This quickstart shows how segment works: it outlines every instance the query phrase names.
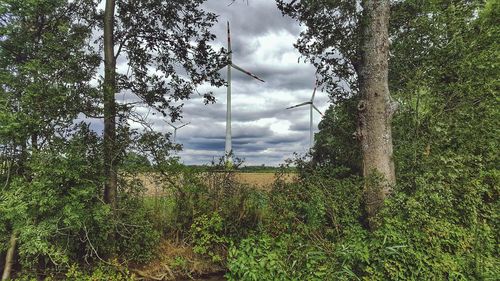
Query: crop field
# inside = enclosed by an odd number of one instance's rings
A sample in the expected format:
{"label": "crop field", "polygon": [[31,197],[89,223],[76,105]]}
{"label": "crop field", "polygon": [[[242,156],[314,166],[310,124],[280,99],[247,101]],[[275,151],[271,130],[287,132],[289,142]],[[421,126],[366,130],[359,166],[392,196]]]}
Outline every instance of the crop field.
{"label": "crop field", "polygon": [[[272,185],[276,178],[275,173],[261,173],[255,172],[257,173],[236,173],[235,178],[237,182],[265,189]],[[284,175],[284,180],[287,182],[292,182],[297,179],[297,175],[294,173],[288,173]]]}
{"label": "crop field", "polygon": [[[266,190],[271,188],[272,184],[276,180],[276,176],[274,173],[258,172],[249,173],[247,172],[243,173],[237,172],[234,176],[235,181],[242,184],[246,184],[257,188]],[[160,181],[159,177],[153,174],[149,173],[145,173],[140,175],[135,178],[141,182],[145,189],[145,194],[149,196],[157,196],[161,195],[165,193],[165,187],[171,184]],[[283,179],[287,182],[294,182],[297,178],[297,173],[287,173],[283,175]],[[205,177],[209,180],[210,180],[210,177]],[[179,182],[179,179],[175,180]]]}

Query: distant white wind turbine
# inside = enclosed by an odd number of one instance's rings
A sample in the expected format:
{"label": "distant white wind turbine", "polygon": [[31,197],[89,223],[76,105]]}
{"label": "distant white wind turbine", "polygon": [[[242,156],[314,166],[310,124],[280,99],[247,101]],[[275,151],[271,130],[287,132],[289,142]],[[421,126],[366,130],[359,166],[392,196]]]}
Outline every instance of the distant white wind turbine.
{"label": "distant white wind turbine", "polygon": [[230,165],[232,161],[229,156],[232,151],[232,142],[231,121],[231,82],[232,78],[231,73],[231,69],[233,68],[253,78],[262,82],[266,82],[253,74],[234,64],[232,60],[232,56],[231,39],[230,33],[229,20],[227,23],[228,45],[228,53],[227,76],[227,100],[226,123],[226,127],[225,148],[225,152],[226,164]]}
{"label": "distant white wind turbine", "polygon": [[310,148],[314,147],[313,146],[314,141],[313,128],[313,109],[317,111],[323,117],[323,113],[314,105],[314,100],[317,87],[317,82],[316,80],[315,84],[311,99],[309,101],[305,102],[286,108],[287,109],[291,109],[296,108],[301,106],[310,105]]}
{"label": "distant white wind turbine", "polygon": [[186,126],[191,123],[190,122],[182,124],[183,125],[177,126],[176,126],[168,122],[165,123],[169,124],[174,130],[173,136],[173,140],[174,144],[176,142],[176,138],[177,130],[184,127],[185,126]]}

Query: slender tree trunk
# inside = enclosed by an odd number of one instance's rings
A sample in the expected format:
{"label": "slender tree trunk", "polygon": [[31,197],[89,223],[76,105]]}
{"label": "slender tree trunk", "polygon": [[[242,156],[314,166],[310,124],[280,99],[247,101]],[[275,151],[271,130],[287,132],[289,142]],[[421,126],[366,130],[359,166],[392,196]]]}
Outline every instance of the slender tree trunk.
{"label": "slender tree trunk", "polygon": [[116,106],[115,102],[116,82],[116,62],[114,54],[114,24],[115,0],[106,0],[104,19],[104,57],[105,61],[104,94],[104,169],[105,183],[104,198],[105,202],[110,204],[114,208],[116,207],[117,195],[117,188],[116,141]]}
{"label": "slender tree trunk", "polygon": [[38,135],[37,133],[33,133],[31,136],[31,140],[32,150],[37,150],[38,148]]}
{"label": "slender tree trunk", "polygon": [[14,261],[14,257],[17,239],[17,232],[15,230],[11,235],[11,236],[5,260],[5,264],[2,276],[2,281],[6,280],[10,280],[11,276],[12,264],[13,266]]}
{"label": "slender tree trunk", "polygon": [[363,0],[363,6],[362,41],[361,45],[362,61],[359,75],[361,99],[358,105],[358,134],[361,144],[363,164],[363,175],[367,181],[365,185],[365,205],[368,222],[371,229],[377,226],[372,220],[382,206],[385,199],[391,191],[396,181],[393,158],[393,151],[391,127],[392,116],[397,107],[391,99],[388,86],[388,64],[389,44],[388,35],[389,13],[389,0]]}

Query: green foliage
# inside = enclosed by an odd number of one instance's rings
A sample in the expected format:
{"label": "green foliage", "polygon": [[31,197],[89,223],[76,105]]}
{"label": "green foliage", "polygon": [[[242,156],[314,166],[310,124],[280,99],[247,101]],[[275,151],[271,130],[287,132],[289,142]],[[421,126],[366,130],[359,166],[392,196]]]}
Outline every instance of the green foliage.
{"label": "green foliage", "polygon": [[191,238],[194,246],[193,251],[198,254],[207,255],[211,258],[212,261],[218,263],[222,262],[225,254],[224,249],[225,244],[229,243],[230,241],[223,233],[223,218],[216,212],[209,216],[203,215],[195,219],[190,229]]}
{"label": "green foliage", "polygon": [[[116,58],[125,58],[129,67],[127,73],[119,74],[117,79],[119,83],[119,91],[126,91],[135,95],[146,105],[165,116],[169,115],[173,122],[180,118],[182,105],[176,105],[176,101],[188,99],[199,85],[206,82],[216,86],[222,86],[223,82],[218,71],[225,64],[225,55],[222,50],[216,51],[210,43],[216,38],[211,32],[211,28],[216,21],[216,15],[199,7],[205,0],[174,1],[156,0],[136,2],[116,1],[116,14],[114,18],[114,31],[115,44],[121,46],[115,48]],[[214,102],[215,100],[211,93],[205,93],[206,102]],[[157,72],[153,75],[148,73],[147,67],[154,67]],[[121,107],[119,111],[128,111],[129,108]]]}
{"label": "green foliage", "polygon": [[99,58],[87,42],[91,34],[92,25],[86,25],[87,11],[81,8],[85,0],[74,1],[70,4],[65,1],[51,1],[43,0],[29,1],[7,0],[2,2],[0,33],[2,37],[0,44],[0,80],[2,84],[0,99],[2,106],[0,110],[0,123],[5,125],[0,130],[0,139],[4,145],[20,146],[29,138],[35,148],[40,144],[47,144],[54,133],[63,133],[79,112],[92,113],[88,106],[95,102],[95,91],[88,83],[99,64]]}
{"label": "green foliage", "polygon": [[[246,166],[240,167],[238,168],[238,172],[243,173],[275,173],[279,171],[280,167],[269,166],[265,166],[264,164],[260,166]],[[296,169],[293,167],[287,167],[285,171],[291,173],[296,172]]]}
{"label": "green foliage", "polygon": [[35,281],[39,280],[48,281],[60,280],[83,281],[94,281],[98,280],[121,281],[132,281],[136,280],[135,276],[131,274],[126,270],[120,271],[115,268],[108,265],[99,265],[89,271],[78,267],[78,266],[73,264],[68,268],[66,272],[58,275],[51,275],[47,276],[42,279],[34,277],[29,275],[25,275],[19,276],[12,280],[19,281]]}
{"label": "green foliage", "polygon": [[[133,280],[129,272],[96,265],[98,261],[119,256],[121,261],[145,262],[153,258],[161,233],[189,239],[195,252],[221,264],[227,260],[228,280],[497,280],[499,275],[499,199],[500,174],[498,168],[499,120],[498,99],[499,51],[499,1],[404,0],[391,2],[391,92],[401,105],[393,126],[398,183],[376,219],[378,230],[367,231],[363,211],[363,183],[357,176],[361,171],[359,147],[352,138],[356,123],[358,48],[359,40],[357,32],[361,11],[354,1],[278,1],[281,11],[308,24],[297,44],[300,52],[317,67],[321,80],[335,101],[321,123],[311,161],[296,160],[299,182],[289,184],[278,180],[269,193],[236,183],[233,172],[222,165],[200,168],[182,166],[171,152],[180,148],[169,141],[169,136],[154,132],[138,133],[125,125],[126,116],[121,116],[117,142],[123,148],[116,157],[120,162],[119,208],[113,213],[102,201],[102,140],[85,125],[74,126],[76,116],[82,112],[92,115],[99,112],[95,90],[89,84],[100,61],[87,43],[94,25],[89,20],[96,6],[90,1],[5,0],[0,6],[0,79],[3,85],[0,89],[0,253],[5,253],[11,233],[18,233],[18,260],[23,271],[19,280],[40,279],[40,271],[55,272],[52,279],[85,280]],[[120,89],[133,91],[148,104],[176,119],[180,108],[173,106],[174,100],[187,98],[195,87],[208,77],[213,84],[221,84],[216,71],[223,62],[222,53],[214,53],[206,43],[213,39],[208,30],[216,16],[198,9],[201,1],[172,2],[155,9],[162,0],[131,4],[127,1],[118,3],[117,33],[123,37],[122,49],[131,61],[131,76],[119,75]],[[142,198],[143,188],[136,173],[145,171],[161,175],[155,183],[162,188],[163,198]],[[159,47],[174,58],[168,61],[142,48],[143,43]],[[166,84],[163,77],[146,75],[145,65],[158,66],[161,74],[173,78]],[[183,24],[173,33],[158,27],[179,21]],[[177,257],[171,266],[187,271],[185,258]],[[179,65],[187,71],[186,77],[176,75],[172,65]],[[89,271],[73,265],[90,263]],[[171,90],[175,93],[169,98],[163,94]],[[242,170],[256,170],[262,167],[249,167]],[[172,10],[187,12],[173,15]]]}
{"label": "green foliage", "polygon": [[313,175],[304,183],[277,190],[277,194],[272,196],[273,210],[270,224],[265,228],[266,234],[250,237],[229,250],[228,262],[229,280],[252,280],[264,276],[270,280],[305,280],[317,275],[317,280],[440,280],[494,279],[498,274],[498,265],[496,243],[498,236],[494,220],[494,210],[498,210],[498,202],[483,201],[492,187],[487,185],[493,180],[489,174],[487,182],[472,184],[467,190],[460,184],[451,186],[447,175],[439,179],[433,173],[419,178],[420,185],[417,192],[409,194],[397,187],[394,196],[389,199],[379,218],[381,222],[379,230],[369,233],[360,219],[362,194],[360,187],[353,189],[353,182],[328,186],[336,193],[321,193],[313,189],[310,183],[333,183],[327,174]]}
{"label": "green foliage", "polygon": [[102,266],[102,265],[89,272],[81,271],[75,266],[70,267],[68,271],[65,275],[65,280],[82,281],[106,280],[113,281],[132,281],[136,280],[135,275],[131,274],[126,270],[122,271],[119,271],[109,266]]}
{"label": "green foliage", "polygon": [[[224,224],[224,236],[240,237],[252,230],[258,228],[266,211],[267,195],[253,187],[239,183],[235,179],[234,171],[221,170],[221,166],[215,165],[202,170],[197,167],[187,167],[168,157],[159,157],[154,159],[152,168],[159,176],[155,183],[161,187],[170,199],[161,199],[169,205],[162,206],[171,209],[167,213],[162,210],[156,210],[155,213],[161,212],[170,217],[169,228],[162,230],[166,233],[176,232],[176,234],[187,235],[196,218],[204,215],[211,216],[215,212],[222,217]],[[166,155],[159,152],[155,155]]]}
{"label": "green foliage", "polygon": [[121,170],[123,170],[131,173],[135,172],[136,173],[142,171],[142,172],[146,172],[150,170],[151,165],[146,155],[140,154],[132,151],[127,153],[126,154],[121,164],[122,168]]}
{"label": "green foliage", "polygon": [[174,270],[177,269],[182,270],[186,270],[188,265],[188,261],[184,258],[180,256],[176,256],[171,264],[171,266]]}
{"label": "green foliage", "polygon": [[116,233],[115,236],[117,238],[114,251],[115,253],[119,253],[121,259],[125,261],[132,261],[142,263],[148,262],[155,257],[155,249],[160,239],[160,233],[158,229],[154,228],[154,225],[150,218],[146,208],[145,208],[141,199],[137,195],[125,193],[120,202],[122,211],[118,212],[115,228]]}
{"label": "green foliage", "polygon": [[105,246],[104,240],[107,232],[111,230],[107,225],[110,213],[108,207],[100,203],[99,197],[100,183],[99,178],[95,177],[99,170],[98,151],[94,148],[97,140],[95,135],[89,134],[84,126],[67,144],[60,139],[58,146],[54,144],[54,151],[37,151],[25,165],[34,177],[14,177],[9,185],[9,189],[2,193],[0,203],[0,214],[9,222],[10,228],[19,231],[19,255],[24,266],[29,267],[40,263],[44,264],[65,265],[72,259],[78,259],[92,255],[92,251],[90,241]]}
{"label": "green foliage", "polygon": [[369,255],[368,248],[360,238],[365,232],[356,232],[357,239],[345,239],[341,243],[335,244],[317,237],[305,236],[294,234],[284,234],[274,237],[266,235],[256,236],[242,240],[238,247],[234,247],[229,250],[228,266],[229,272],[226,276],[229,280],[327,280],[359,280],[356,273],[362,263],[367,261]]}
{"label": "green foliage", "polygon": [[[261,278],[267,280],[325,280],[342,279],[341,272],[352,274],[352,268],[358,268],[359,258],[366,255],[366,249],[363,245],[360,238],[356,239],[351,237],[366,233],[359,222],[362,215],[361,207],[362,199],[362,185],[360,180],[355,177],[345,177],[346,170],[325,166],[306,171],[302,170],[299,182],[288,184],[281,182],[276,183],[270,195],[270,210],[264,224],[264,233],[243,240],[229,251],[228,264],[229,271],[228,278],[232,280],[257,280]],[[304,166],[300,158],[297,163],[300,168]]]}
{"label": "green foliage", "polygon": [[[0,195],[0,213],[1,221],[5,226],[5,232],[1,232],[2,249],[4,249],[11,231],[18,231],[18,252],[19,260],[24,269],[29,270],[54,267],[59,270],[67,267],[70,263],[96,260],[111,256],[118,251],[122,260],[147,261],[154,255],[153,249],[159,238],[158,232],[153,229],[144,209],[132,191],[124,191],[121,199],[122,207],[119,213],[113,214],[108,205],[104,204],[100,198],[102,191],[102,180],[95,176],[100,174],[100,152],[97,148],[99,141],[96,135],[88,131],[88,127],[84,126],[75,132],[69,141],[60,140],[52,145],[52,150],[41,150],[34,153],[26,164],[26,168],[30,170],[31,178],[17,176],[12,179],[7,190]],[[111,242],[108,237],[116,237]]]}
{"label": "green foliage", "polygon": [[361,153],[359,145],[353,138],[353,134],[356,130],[357,122],[357,106],[358,100],[354,98],[332,106],[327,110],[324,117],[318,125],[320,132],[315,134],[315,144],[312,153],[313,160],[312,161],[314,166],[334,166],[346,168],[346,176],[353,174],[356,175],[361,175]]}
{"label": "green foliage", "polygon": [[261,280],[287,280],[286,275],[284,260],[286,254],[283,243],[277,242],[269,237],[263,236],[261,237],[252,237],[242,240],[237,248],[235,247],[230,248],[229,253],[227,266],[229,271],[226,277],[229,280],[250,280],[254,281]]}
{"label": "green foliage", "polygon": [[[461,221],[474,217],[467,213],[461,214],[455,211],[453,202],[457,202],[458,196],[450,194],[446,187],[435,183],[427,187],[423,188],[413,196],[408,196],[403,193],[390,200],[384,214],[384,224],[378,231],[374,233],[370,240],[372,254],[369,266],[365,268],[366,272],[380,280],[408,279],[412,280],[431,279],[447,279],[460,280],[479,279],[483,280],[498,276],[498,263],[495,259],[494,236],[490,226],[484,222],[477,222],[472,225],[465,224]],[[481,205],[469,206],[473,209]]]}
{"label": "green foliage", "polygon": [[280,233],[284,231],[288,233],[303,232],[323,232],[331,237],[341,237],[348,227],[357,223],[362,218],[362,198],[361,194],[362,186],[360,179],[354,176],[344,177],[346,170],[341,168],[334,168],[330,166],[317,167],[309,172],[302,173],[298,182],[289,184],[281,182],[276,183],[270,195],[271,214],[267,223],[270,230],[275,233]]}
{"label": "green foliage", "polygon": [[277,6],[284,14],[303,23],[308,27],[301,34],[294,46],[304,56],[305,60],[311,63],[315,66],[320,81],[335,102],[357,95],[359,85],[356,73],[359,71],[361,54],[360,47],[361,37],[359,33],[362,15],[362,8],[359,2],[348,0],[318,0],[314,1],[306,0],[292,1],[276,0]]}

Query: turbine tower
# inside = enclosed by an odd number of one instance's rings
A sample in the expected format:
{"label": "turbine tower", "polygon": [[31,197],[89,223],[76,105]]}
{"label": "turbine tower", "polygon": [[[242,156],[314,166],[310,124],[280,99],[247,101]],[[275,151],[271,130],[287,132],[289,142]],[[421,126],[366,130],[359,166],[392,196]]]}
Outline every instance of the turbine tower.
{"label": "turbine tower", "polygon": [[183,127],[188,125],[189,123],[190,125],[190,122],[183,124],[177,127],[172,124],[168,122],[165,123],[169,124],[172,128],[174,128],[173,140],[174,144],[176,142],[176,138],[177,130]]}
{"label": "turbine tower", "polygon": [[226,123],[225,150],[226,165],[231,165],[232,161],[230,155],[232,151],[232,142],[231,119],[231,82],[232,78],[231,73],[231,69],[233,68],[253,78],[262,82],[266,82],[253,74],[234,64],[232,60],[232,54],[231,41],[229,21],[227,22],[228,48],[228,55],[227,74],[227,100]]}
{"label": "turbine tower", "polygon": [[287,109],[291,109],[306,105],[310,105],[310,148],[314,147],[313,146],[314,141],[313,130],[313,109],[317,111],[322,117],[323,115],[323,114],[314,104],[314,99],[317,87],[317,82],[316,80],[315,84],[311,99],[310,100],[310,101],[305,102],[286,108]]}

